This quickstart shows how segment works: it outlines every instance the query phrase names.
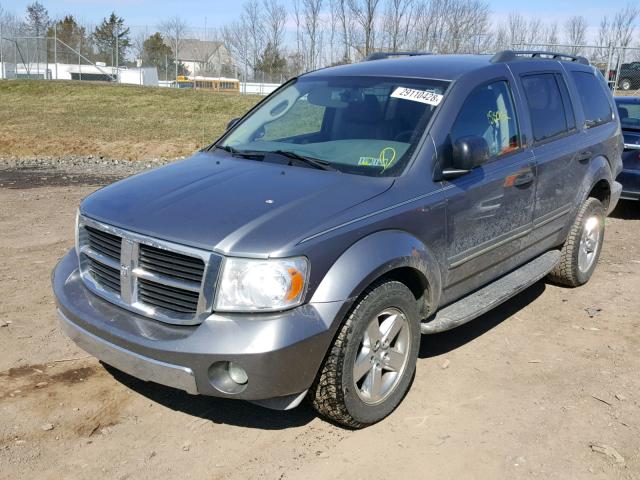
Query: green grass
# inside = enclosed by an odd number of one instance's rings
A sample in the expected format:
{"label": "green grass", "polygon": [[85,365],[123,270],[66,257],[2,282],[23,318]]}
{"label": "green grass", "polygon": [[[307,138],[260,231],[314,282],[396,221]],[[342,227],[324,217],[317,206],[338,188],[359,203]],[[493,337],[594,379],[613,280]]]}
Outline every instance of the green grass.
{"label": "green grass", "polygon": [[187,155],[212,141],[224,132],[228,121],[243,114],[262,97],[244,95],[81,82],[12,80],[0,82],[0,156],[37,156],[94,155],[117,159],[144,160],[154,158],[174,158]]}

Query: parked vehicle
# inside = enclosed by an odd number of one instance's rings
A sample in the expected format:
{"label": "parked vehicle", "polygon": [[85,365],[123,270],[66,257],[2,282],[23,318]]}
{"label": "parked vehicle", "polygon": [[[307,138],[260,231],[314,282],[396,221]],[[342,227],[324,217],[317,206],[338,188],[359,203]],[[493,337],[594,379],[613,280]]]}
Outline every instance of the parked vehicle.
{"label": "parked vehicle", "polygon": [[621,96],[615,98],[623,134],[624,138],[623,169],[622,173],[618,176],[617,181],[622,184],[622,191],[621,198],[629,200],[640,200],[640,97]]}
{"label": "parked vehicle", "polygon": [[618,88],[622,90],[627,91],[632,89],[636,89],[640,88],[640,62],[632,62],[630,63],[626,63],[621,65],[618,78]]}
{"label": "parked vehicle", "polygon": [[573,288],[588,282],[596,266],[604,237],[605,215],[616,206],[622,186],[614,180],[622,169],[623,141],[613,99],[601,75],[582,58],[537,52],[502,52],[494,55],[429,55],[377,60],[319,70],[291,80],[251,110],[210,147],[190,158],[119,182],[90,194],[79,207],[76,246],[57,265],[52,280],[62,327],[78,345],[101,360],[136,377],[200,394],[249,400],[272,408],[291,409],[307,397],[321,415],[357,429],[389,416],[406,394],[415,372],[421,335],[446,331],[474,319],[544,277]]}

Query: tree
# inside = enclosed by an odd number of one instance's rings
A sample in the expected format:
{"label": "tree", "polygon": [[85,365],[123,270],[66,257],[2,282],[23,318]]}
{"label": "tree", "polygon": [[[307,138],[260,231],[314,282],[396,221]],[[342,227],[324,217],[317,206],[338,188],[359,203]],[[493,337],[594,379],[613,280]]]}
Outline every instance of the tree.
{"label": "tree", "polygon": [[48,47],[49,54],[49,58],[53,60],[56,55],[58,63],[77,63],[77,54],[70,49],[78,49],[79,46],[89,44],[85,28],[79,25],[73,15],[67,15],[61,20],[59,20],[49,27],[46,35],[50,38],[56,38],[59,44],[54,47],[52,41]]}
{"label": "tree", "polygon": [[187,29],[186,23],[180,16],[175,16],[160,24],[159,28],[165,38],[169,41],[169,45],[173,51],[173,55],[175,59],[174,70],[175,68],[175,78],[180,75],[179,67],[180,63],[180,51]]}
{"label": "tree", "polygon": [[104,19],[100,25],[96,27],[92,35],[97,52],[97,58],[105,62],[111,61],[111,65],[119,65],[126,56],[127,51],[131,46],[130,33],[130,29],[124,25],[124,19],[112,12],[110,16]]}
{"label": "tree", "polygon": [[322,0],[302,0],[304,23],[304,31],[309,40],[308,51],[308,55],[307,70],[312,70],[318,67],[319,40],[321,26],[320,25],[320,15],[322,7]]}
{"label": "tree", "polygon": [[383,24],[388,49],[393,52],[397,52],[400,48],[405,48],[412,23],[413,12],[415,0],[387,0],[387,4]]}
{"label": "tree", "polygon": [[276,0],[264,0],[264,6],[266,25],[266,35],[268,44],[265,53],[269,48],[277,54],[280,55],[282,51],[283,47],[285,27],[287,16],[286,8]]}
{"label": "tree", "polygon": [[283,77],[287,75],[287,63],[286,58],[282,57],[277,49],[270,43],[268,43],[255,68],[256,72],[265,73],[267,81],[281,81]]}
{"label": "tree", "polygon": [[582,49],[581,46],[585,44],[587,25],[586,19],[582,16],[573,16],[568,19],[565,25],[565,30],[566,40],[571,47],[569,53],[573,55],[578,55]]}
{"label": "tree", "polygon": [[359,28],[359,31],[363,37],[360,41],[359,49],[361,56],[365,57],[374,51],[375,45],[375,25],[377,17],[380,0],[348,0],[349,8],[353,17]]}
{"label": "tree", "polygon": [[26,7],[27,12],[26,21],[29,28],[34,35],[34,36],[39,37],[45,33],[51,22],[47,10],[43,5],[36,1]]}

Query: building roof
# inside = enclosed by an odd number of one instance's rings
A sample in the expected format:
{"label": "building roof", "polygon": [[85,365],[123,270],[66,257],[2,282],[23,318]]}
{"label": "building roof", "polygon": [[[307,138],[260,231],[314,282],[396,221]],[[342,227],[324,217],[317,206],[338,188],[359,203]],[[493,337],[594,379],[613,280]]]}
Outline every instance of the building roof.
{"label": "building roof", "polygon": [[216,41],[204,41],[196,39],[185,39],[181,41],[179,50],[177,55],[179,61],[188,61],[205,62],[209,60],[212,55],[216,54],[223,45],[222,42]]}

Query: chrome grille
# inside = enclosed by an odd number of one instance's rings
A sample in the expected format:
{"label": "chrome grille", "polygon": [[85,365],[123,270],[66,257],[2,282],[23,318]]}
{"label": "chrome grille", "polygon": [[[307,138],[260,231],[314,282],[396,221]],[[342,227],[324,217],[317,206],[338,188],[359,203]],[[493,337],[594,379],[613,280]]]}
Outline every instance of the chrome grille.
{"label": "chrome grille", "polygon": [[199,297],[198,293],[172,287],[166,286],[146,280],[140,278],[138,286],[138,298],[148,304],[174,311],[184,313],[196,313]]}
{"label": "chrome grille", "polygon": [[201,283],[204,271],[204,262],[200,259],[165,250],[163,250],[146,245],[140,245],[139,267],[156,274],[167,275],[183,280]]}
{"label": "chrome grille", "polygon": [[121,254],[121,246],[122,238],[118,236],[93,228],[86,226],[87,239],[89,247],[95,251],[104,255],[112,258],[119,262]]}
{"label": "chrome grille", "polygon": [[211,313],[221,256],[213,253],[152,238],[100,223],[80,215],[78,223],[78,241],[80,272],[85,284],[93,292],[112,302],[137,313],[169,323],[191,325],[199,323]]}
{"label": "chrome grille", "polygon": [[105,288],[118,294],[120,294],[121,287],[120,286],[120,271],[112,267],[103,264],[90,258],[88,260],[88,269],[90,273],[96,281]]}

